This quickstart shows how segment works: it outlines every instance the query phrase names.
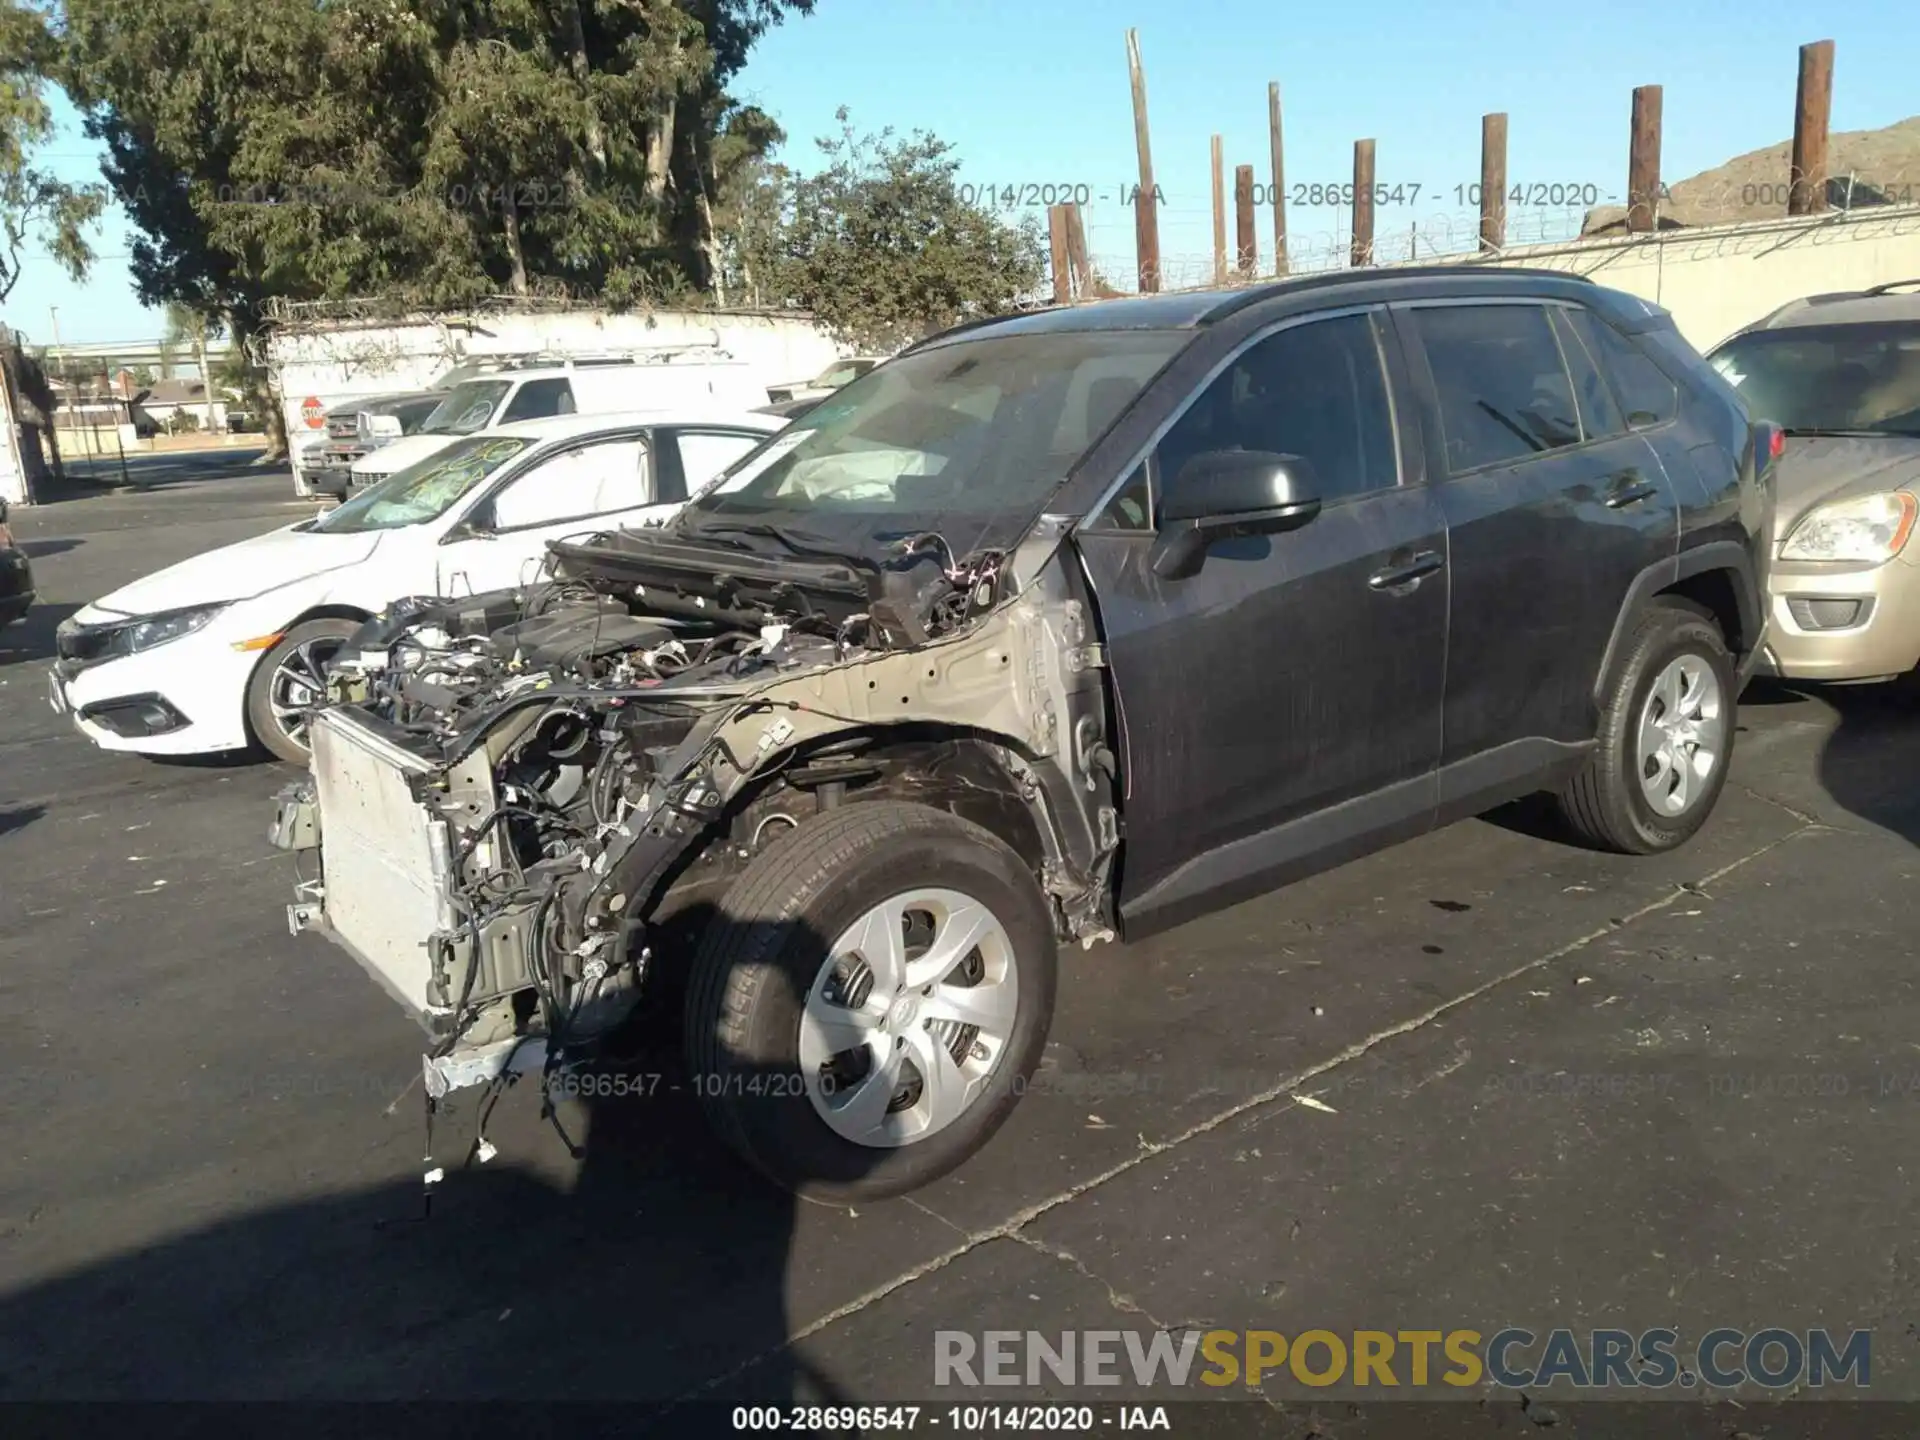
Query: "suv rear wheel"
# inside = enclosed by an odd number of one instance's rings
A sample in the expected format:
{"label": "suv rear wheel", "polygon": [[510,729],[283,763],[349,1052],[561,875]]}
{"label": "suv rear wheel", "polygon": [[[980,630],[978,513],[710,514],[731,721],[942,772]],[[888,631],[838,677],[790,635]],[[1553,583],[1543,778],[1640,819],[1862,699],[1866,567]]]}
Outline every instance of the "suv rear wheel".
{"label": "suv rear wheel", "polygon": [[1656,603],[1634,629],[1603,705],[1596,750],[1558,798],[1566,822],[1588,842],[1620,853],[1649,854],[1672,850],[1690,838],[1708,818],[1724,785],[1735,735],[1736,687],[1733,662],[1717,624],[1705,611],[1679,600]]}
{"label": "suv rear wheel", "polygon": [[778,1184],[811,1195],[853,1198],[902,1194],[948,1173],[985,1144],[1011,1111],[1040,1057],[1053,1007],[1057,955],[1050,908],[1025,861],[991,832],[942,811],[911,804],[863,801],[804,824],[757,857],[727,894],[694,962],[686,1010],[687,1055],[694,1086],[725,1140]]}

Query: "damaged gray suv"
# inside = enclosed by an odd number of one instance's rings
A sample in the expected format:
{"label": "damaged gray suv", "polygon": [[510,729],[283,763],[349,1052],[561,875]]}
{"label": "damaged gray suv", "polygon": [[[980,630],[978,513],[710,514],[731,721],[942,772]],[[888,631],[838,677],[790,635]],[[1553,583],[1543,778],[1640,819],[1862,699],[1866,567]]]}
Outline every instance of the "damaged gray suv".
{"label": "damaged gray suv", "polygon": [[1058,946],[1145,934],[1534,791],[1554,792],[1574,832],[1605,848],[1645,854],[1681,845],[1708,817],[1728,771],[1738,692],[1761,642],[1776,440],[1651,305],[1558,273],[1440,266],[1303,279],[1231,292],[1143,297],[979,322],[930,339],[853,382],[723,473],[664,526],[554,544],[544,583],[508,592],[395,603],[339,651],[330,706],[313,721],[311,775],[280,797],[275,842],[306,855],[290,923],[343,946],[426,1028],[428,1094],[587,1065],[654,986],[683,991],[688,1078],[730,1143],[776,1182],[816,1194],[897,1195],[950,1171],[995,1133],[1040,1059],[1055,1000]]}

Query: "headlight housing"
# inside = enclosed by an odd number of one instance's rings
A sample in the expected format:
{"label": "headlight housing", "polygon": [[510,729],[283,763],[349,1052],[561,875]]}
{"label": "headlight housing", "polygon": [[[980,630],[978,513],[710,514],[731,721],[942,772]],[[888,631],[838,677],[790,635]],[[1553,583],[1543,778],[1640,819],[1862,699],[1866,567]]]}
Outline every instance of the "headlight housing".
{"label": "headlight housing", "polygon": [[226,601],[216,604],[190,607],[145,617],[122,626],[116,634],[114,648],[122,653],[131,654],[151,649],[201,629],[226,607]]}
{"label": "headlight housing", "polygon": [[1913,495],[1901,490],[1841,500],[1815,508],[1795,525],[1781,550],[1781,558],[1791,560],[1881,563],[1899,554],[1912,532],[1920,505]]}

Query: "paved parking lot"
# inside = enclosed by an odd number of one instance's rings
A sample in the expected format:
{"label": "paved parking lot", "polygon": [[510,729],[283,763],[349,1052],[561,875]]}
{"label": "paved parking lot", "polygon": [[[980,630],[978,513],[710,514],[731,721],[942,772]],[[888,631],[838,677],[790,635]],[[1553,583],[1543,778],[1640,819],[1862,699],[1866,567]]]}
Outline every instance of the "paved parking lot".
{"label": "paved parking lot", "polygon": [[264,839],[278,769],[258,764],[158,764],[95,752],[47,708],[43,673],[54,621],[137,573],[301,514],[285,475],[229,474],[16,512],[41,582],[42,610],[0,636],[0,1072],[6,1163],[0,1170],[0,1397],[490,1397],[667,1400],[690,1393],[883,1401],[931,1397],[935,1330],[1092,1328],[1455,1329],[1871,1329],[1873,1393],[1920,1400],[1920,1246],[1912,1223],[1920,1140],[1920,1007],[1912,910],[1920,840],[1920,716],[1871,694],[1834,702],[1762,691],[1744,707],[1733,781],[1708,831],[1680,855],[1636,862],[1569,848],[1528,808],[1468,823],[1136,946],[1071,953],[1046,1070],[1000,1138],[961,1173],[908,1200],[848,1209],[793,1203],[747,1177],[711,1143],[663,1058],[657,1089],[569,1115],[576,1161],[521,1092],[504,1099],[489,1128],[499,1157],[462,1171],[472,1107],[444,1121],[434,1156],[450,1173],[425,1211],[418,1033],[342,955],[285,931],[290,866]]}

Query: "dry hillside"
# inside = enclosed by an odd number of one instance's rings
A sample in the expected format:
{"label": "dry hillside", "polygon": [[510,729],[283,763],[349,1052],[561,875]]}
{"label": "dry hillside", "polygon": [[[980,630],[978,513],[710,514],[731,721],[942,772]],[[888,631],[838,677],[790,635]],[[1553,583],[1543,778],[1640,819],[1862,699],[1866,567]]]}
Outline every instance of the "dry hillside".
{"label": "dry hillside", "polygon": [[[1670,186],[1660,214],[1660,228],[1698,227],[1774,218],[1785,214],[1791,150],[1790,140],[1748,153]],[[1885,204],[1920,204],[1920,115],[1880,129],[1833,133],[1829,140],[1828,204],[1835,208]],[[1626,207],[1612,204],[1589,211],[1581,231],[1587,235],[1624,229]]]}

